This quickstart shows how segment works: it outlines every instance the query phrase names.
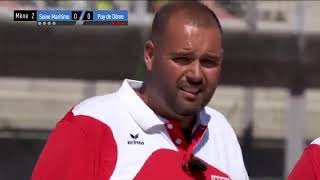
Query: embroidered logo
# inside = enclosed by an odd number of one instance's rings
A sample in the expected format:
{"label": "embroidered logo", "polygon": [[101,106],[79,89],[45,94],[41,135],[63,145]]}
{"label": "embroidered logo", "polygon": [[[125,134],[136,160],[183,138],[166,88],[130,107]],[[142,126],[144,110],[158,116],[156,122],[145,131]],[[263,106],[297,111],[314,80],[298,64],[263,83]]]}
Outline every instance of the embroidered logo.
{"label": "embroidered logo", "polygon": [[130,133],[131,138],[136,139],[139,137],[139,134],[134,135]]}
{"label": "embroidered logo", "polygon": [[134,140],[129,140],[126,142],[130,145],[144,145],[144,142],[142,141],[136,140],[139,138],[139,134],[134,135],[130,133],[130,137]]}

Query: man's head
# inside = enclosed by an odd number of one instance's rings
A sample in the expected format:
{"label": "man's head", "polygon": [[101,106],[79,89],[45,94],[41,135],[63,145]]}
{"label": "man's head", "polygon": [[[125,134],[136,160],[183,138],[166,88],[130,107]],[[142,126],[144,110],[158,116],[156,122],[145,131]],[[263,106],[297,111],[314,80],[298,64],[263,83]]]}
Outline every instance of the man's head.
{"label": "man's head", "polygon": [[182,13],[182,14],[189,24],[197,26],[205,26],[203,27],[213,26],[219,29],[219,30],[222,35],[222,29],[219,21],[217,17],[214,12],[204,5],[199,2],[195,2],[189,1],[191,2],[180,2],[170,3],[163,7],[157,12],[155,16],[152,24],[151,39],[154,42],[158,40],[159,40],[164,33],[168,25],[168,23],[170,19],[174,14],[178,13]]}
{"label": "man's head", "polygon": [[159,10],[155,16],[152,27],[151,40],[147,41],[145,45],[145,60],[148,75],[146,85],[147,103],[152,108],[158,110],[160,114],[174,118],[189,116],[193,116],[201,110],[210,100],[217,86],[220,75],[223,52],[221,41],[221,28],[218,20],[215,15],[210,9],[198,2],[176,2],[174,3],[169,3]]}

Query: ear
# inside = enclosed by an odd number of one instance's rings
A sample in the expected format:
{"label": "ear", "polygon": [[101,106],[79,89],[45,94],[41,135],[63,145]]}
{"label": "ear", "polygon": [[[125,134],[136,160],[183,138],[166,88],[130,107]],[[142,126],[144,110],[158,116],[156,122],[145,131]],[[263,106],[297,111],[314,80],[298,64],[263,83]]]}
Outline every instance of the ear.
{"label": "ear", "polygon": [[145,43],[144,48],[144,60],[146,65],[147,71],[152,71],[152,66],[154,58],[154,45],[152,41],[150,40],[149,40]]}

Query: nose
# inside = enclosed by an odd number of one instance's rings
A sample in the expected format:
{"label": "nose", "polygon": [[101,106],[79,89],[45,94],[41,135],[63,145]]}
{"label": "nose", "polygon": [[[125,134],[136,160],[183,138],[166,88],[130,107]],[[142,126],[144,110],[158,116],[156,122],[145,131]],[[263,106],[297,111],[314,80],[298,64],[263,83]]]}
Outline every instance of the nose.
{"label": "nose", "polygon": [[201,66],[199,62],[200,61],[196,61],[192,62],[189,66],[188,73],[187,71],[186,77],[189,83],[193,84],[194,85],[201,85],[203,82],[203,74]]}

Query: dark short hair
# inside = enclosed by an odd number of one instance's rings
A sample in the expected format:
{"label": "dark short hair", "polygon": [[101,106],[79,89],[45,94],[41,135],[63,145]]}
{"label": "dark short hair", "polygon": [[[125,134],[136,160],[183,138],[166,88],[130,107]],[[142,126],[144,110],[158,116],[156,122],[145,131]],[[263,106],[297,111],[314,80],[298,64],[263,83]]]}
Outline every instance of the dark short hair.
{"label": "dark short hair", "polygon": [[203,4],[197,1],[178,1],[174,2],[170,2],[162,7],[161,8],[155,15],[153,20],[151,34],[151,40],[155,40],[156,38],[162,36],[165,31],[167,26],[170,19],[173,15],[181,12],[184,13],[185,18],[192,24],[200,26],[211,26],[211,25],[218,28],[220,33],[222,34],[222,28],[220,23],[219,20],[216,15],[213,11]]}

